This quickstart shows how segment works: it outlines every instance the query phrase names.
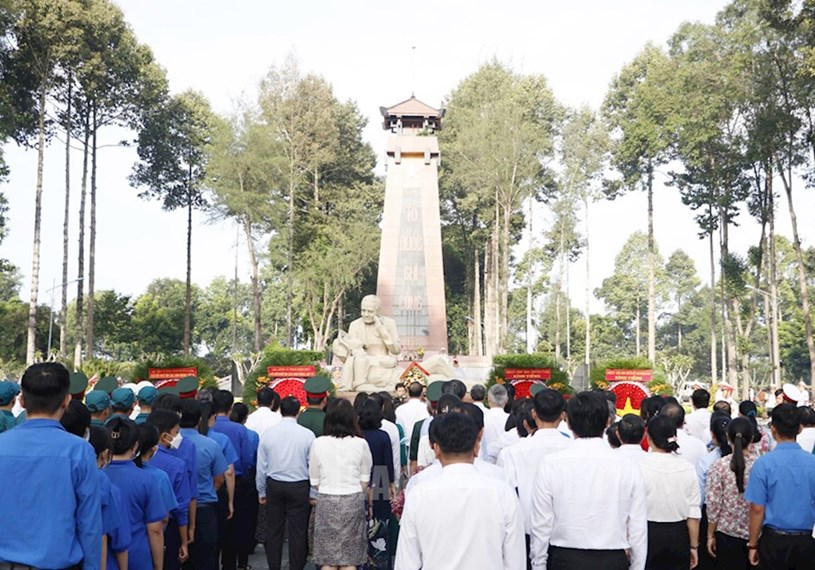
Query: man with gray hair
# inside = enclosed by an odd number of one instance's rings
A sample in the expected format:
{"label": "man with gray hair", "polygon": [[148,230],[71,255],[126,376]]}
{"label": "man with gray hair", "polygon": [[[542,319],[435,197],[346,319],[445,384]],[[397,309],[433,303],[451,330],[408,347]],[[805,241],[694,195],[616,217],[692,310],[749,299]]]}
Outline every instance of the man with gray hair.
{"label": "man with gray hair", "polygon": [[481,384],[476,384],[471,387],[470,392],[470,396],[474,404],[481,409],[484,414],[488,410],[484,403],[484,399],[486,398],[486,388]]}
{"label": "man with gray hair", "polygon": [[[497,459],[497,453],[501,448],[496,447],[505,431],[505,425],[509,415],[503,410],[508,400],[508,396],[506,388],[500,384],[495,384],[489,388],[487,395],[489,407],[484,414],[484,433],[482,438],[479,456],[484,460],[494,464]],[[491,447],[495,449],[491,453]]]}

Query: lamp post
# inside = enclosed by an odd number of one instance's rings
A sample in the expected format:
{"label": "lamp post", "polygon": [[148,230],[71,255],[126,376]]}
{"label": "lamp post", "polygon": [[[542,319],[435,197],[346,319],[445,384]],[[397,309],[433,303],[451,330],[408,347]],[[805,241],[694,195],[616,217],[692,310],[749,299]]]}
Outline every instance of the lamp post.
{"label": "lamp post", "polygon": [[772,371],[773,388],[780,388],[780,350],[778,338],[778,316],[780,315],[778,299],[776,295],[750,285],[746,285],[747,288],[763,296],[768,305],[772,307],[772,314],[770,326],[770,356]]}
{"label": "lamp post", "polygon": [[54,278],[52,287],[45,292],[50,294],[50,302],[49,309],[50,307],[49,327],[47,347],[47,351],[50,352],[51,342],[52,342],[53,320],[54,293],[56,289],[81,281],[85,278],[79,276],[79,278],[56,285]]}

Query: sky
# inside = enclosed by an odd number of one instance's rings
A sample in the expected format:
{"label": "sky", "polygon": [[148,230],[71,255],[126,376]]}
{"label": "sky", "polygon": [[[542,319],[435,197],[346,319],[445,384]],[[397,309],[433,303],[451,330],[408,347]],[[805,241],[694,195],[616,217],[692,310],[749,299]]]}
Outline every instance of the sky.
{"label": "sky", "polygon": [[[148,44],[167,73],[173,93],[196,88],[208,98],[216,112],[228,115],[242,98],[253,99],[258,82],[272,66],[281,64],[289,53],[296,54],[304,71],[320,74],[330,82],[338,99],[353,99],[370,122],[363,135],[379,156],[377,171],[381,173],[386,134],[382,129],[379,111],[414,94],[428,104],[439,105],[460,82],[485,62],[496,58],[522,73],[544,74],[560,102],[573,107],[585,104],[598,109],[613,76],[649,42],[663,44],[684,20],[711,23],[726,2],[722,0],[590,0],[564,2],[507,0],[500,3],[484,1],[375,0],[276,2],[251,0],[123,0],[118,2],[141,42]],[[155,277],[185,278],[186,218],[184,211],[164,212],[158,202],[142,200],[126,180],[137,157],[135,149],[115,146],[127,133],[111,129],[100,134],[99,169],[96,287],[138,296]],[[10,234],[0,247],[0,255],[18,266],[24,275],[22,298],[29,298],[32,253],[36,152],[9,146],[4,150],[11,170],[10,182],[0,187],[10,201]],[[49,303],[53,291],[58,305],[61,279],[64,170],[64,144],[56,139],[46,152],[39,302]],[[646,231],[644,193],[636,193],[592,206],[591,290],[613,271],[613,259],[633,230]],[[709,279],[707,242],[698,240],[692,212],[682,205],[677,192],[658,181],[655,194],[655,235],[664,257],[681,247],[695,259],[701,278]],[[233,222],[212,220],[198,213],[194,215],[192,281],[204,287],[216,276],[233,274],[236,260],[236,229]],[[69,280],[77,278],[78,195],[81,154],[71,156],[74,164]],[[804,243],[811,245],[815,234],[809,223],[815,211],[815,195],[799,186],[796,202]],[[758,241],[759,228],[744,215],[731,235],[732,250],[743,252]],[[581,300],[585,286],[585,261],[580,258],[571,271],[570,291]],[[244,242],[237,249],[240,279],[249,281]],[[780,202],[778,232],[790,236],[785,199]],[[543,228],[548,220],[545,212],[537,212],[534,227]],[[591,312],[602,310],[602,304],[594,299]]]}

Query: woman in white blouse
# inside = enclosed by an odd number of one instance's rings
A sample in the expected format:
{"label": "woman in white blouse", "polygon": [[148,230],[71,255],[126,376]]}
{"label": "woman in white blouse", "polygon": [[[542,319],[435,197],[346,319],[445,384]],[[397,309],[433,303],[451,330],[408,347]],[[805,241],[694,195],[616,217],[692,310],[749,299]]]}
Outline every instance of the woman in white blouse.
{"label": "woman in white blouse", "polygon": [[647,435],[650,452],[639,464],[645,480],[647,497],[648,539],[648,551],[645,570],[687,570],[695,567],[698,563],[700,504],[700,490],[694,467],[675,453],[679,448],[676,439],[676,429],[673,421],[666,417],[657,415],[648,422]]}
{"label": "woman in white blouse", "polygon": [[371,472],[372,458],[367,441],[361,437],[362,433],[358,424],[357,415],[351,403],[346,400],[338,400],[326,413],[324,424],[324,434],[313,442],[310,453],[309,472],[311,485],[317,488],[314,536],[314,560],[324,570],[330,569],[353,570],[367,562],[366,492]]}

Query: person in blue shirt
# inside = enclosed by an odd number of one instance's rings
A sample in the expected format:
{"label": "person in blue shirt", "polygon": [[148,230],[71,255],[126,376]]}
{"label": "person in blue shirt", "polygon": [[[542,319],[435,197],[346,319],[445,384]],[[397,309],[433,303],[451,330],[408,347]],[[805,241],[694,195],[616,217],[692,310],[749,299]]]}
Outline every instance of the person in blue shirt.
{"label": "person in blue shirt", "polygon": [[130,526],[128,517],[124,510],[121,493],[117,487],[111,483],[107,475],[103,470],[110,461],[110,437],[108,431],[104,428],[92,425],[89,431],[89,442],[93,448],[96,455],[99,478],[99,487],[102,500],[103,541],[104,545],[103,556],[107,561],[107,570],[117,570],[128,567],[128,549],[130,542]]}
{"label": "person in blue shirt", "polygon": [[[189,440],[182,438],[177,449],[171,446],[167,451],[170,455],[183,461],[190,491],[190,498],[187,535],[191,538],[195,533],[196,516],[198,495],[198,471],[197,456],[195,447]],[[179,418],[182,414],[182,399],[176,394],[164,392],[158,394],[152,405],[152,410],[166,410],[175,413]]]}
{"label": "person in blue shirt", "polygon": [[128,388],[121,387],[114,389],[110,396],[111,406],[111,413],[106,421],[106,425],[110,423],[111,419],[118,417],[121,418],[129,418],[133,411],[135,406],[135,394]]}
{"label": "person in blue shirt", "polygon": [[801,430],[799,408],[792,404],[785,403],[775,407],[772,412],[771,431],[777,445],[774,450],[755,460],[743,498],[750,503],[748,553],[749,561],[754,567],[760,563],[762,568],[793,570],[813,569],[815,559],[815,539],[812,535],[815,524],[815,455],[801,449],[795,438]]}
{"label": "person in blue shirt", "polygon": [[164,505],[166,514],[163,523],[163,529],[169,520],[170,512],[178,508],[178,503],[169,476],[163,471],[154,467],[149,463],[154,456],[157,450],[159,438],[159,432],[155,426],[143,424],[137,424],[138,428],[138,435],[139,451],[134,460],[135,464],[149,473],[158,481],[159,485],[161,498]]}
{"label": "person in blue shirt", "polygon": [[16,398],[20,391],[19,383],[7,381],[2,381],[0,384],[0,433],[11,429],[17,425],[17,421],[12,412],[13,407],[15,403]]}
{"label": "person in blue shirt", "polygon": [[190,491],[186,475],[184,461],[170,454],[169,449],[179,449],[183,437],[180,433],[179,416],[168,410],[155,410],[148,416],[146,425],[154,426],[158,431],[159,435],[157,451],[150,461],[150,465],[164,471],[170,479],[179,506],[172,511],[169,523],[165,529],[165,547],[164,570],[175,570],[188,559],[188,527],[190,496]]}
{"label": "person in blue shirt", "polygon": [[[240,519],[235,521],[235,546],[237,554],[237,569],[245,569],[248,565],[248,559],[255,546],[255,538],[259,508],[258,497],[255,485],[257,454],[259,442],[259,435],[254,431],[246,429],[252,453],[250,463],[246,465],[246,471],[243,477],[236,483],[235,500],[237,513],[241,515]],[[241,402],[235,402],[229,417],[230,421],[245,427],[249,414],[249,407]]]}
{"label": "person in blue shirt", "polygon": [[310,498],[309,459],[311,447],[315,439],[314,433],[309,429],[297,423],[297,417],[300,412],[300,402],[294,396],[281,399],[280,410],[282,417],[281,422],[265,430],[261,438],[255,484],[260,504],[266,511],[269,529],[266,544],[267,563],[270,569],[280,569],[285,527],[289,528],[289,568],[302,569],[306,563],[308,551],[308,527],[311,510]]}
{"label": "person in blue shirt", "polygon": [[140,410],[139,414],[133,420],[138,424],[144,423],[152,410],[152,405],[158,394],[158,390],[153,386],[144,386],[139,391],[137,395],[137,400]]}
{"label": "person in blue shirt", "polygon": [[111,439],[112,462],[104,469],[112,483],[119,488],[128,517],[131,533],[131,541],[129,549],[128,566],[129,570],[150,570],[163,565],[163,522],[166,512],[158,481],[155,476],[137,467],[133,460],[138,453],[138,426],[130,419],[119,417],[112,417],[107,424]]}
{"label": "person in blue shirt", "polygon": [[100,493],[96,490],[97,477],[94,452],[86,442],[65,431],[59,421],[69,404],[69,372],[62,364],[46,362],[29,366],[21,380],[21,402],[27,413],[27,421],[0,435],[0,471],[3,475],[0,487],[0,503],[7,516],[26,517],[26,524],[5,524],[0,535],[0,561],[7,564],[43,568],[65,568],[81,564],[84,570],[96,570],[101,567],[102,525]]}
{"label": "person in blue shirt", "polygon": [[103,427],[110,414],[110,406],[111,404],[109,395],[105,392],[101,390],[94,390],[85,395],[85,404],[91,415],[91,424],[99,427]]}
{"label": "person in blue shirt", "polygon": [[218,499],[217,492],[223,485],[229,467],[218,443],[200,433],[197,428],[201,420],[202,410],[201,402],[193,399],[182,400],[182,414],[180,420],[181,434],[185,441],[189,441],[194,445],[197,457],[198,473],[197,479],[198,493],[195,533],[190,536],[191,541],[190,556],[193,567],[197,570],[218,570],[218,544],[217,507]]}

